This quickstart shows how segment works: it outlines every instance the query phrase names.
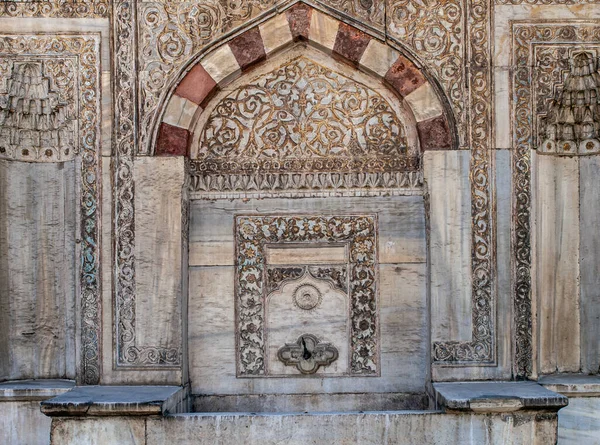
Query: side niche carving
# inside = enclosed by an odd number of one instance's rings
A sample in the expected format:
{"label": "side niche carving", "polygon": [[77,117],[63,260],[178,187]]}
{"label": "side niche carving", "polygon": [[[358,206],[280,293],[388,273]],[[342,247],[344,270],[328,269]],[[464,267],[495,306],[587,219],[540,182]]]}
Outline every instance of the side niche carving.
{"label": "side niche carving", "polygon": [[[562,91],[572,70],[576,73],[575,78],[589,77],[584,73],[590,68],[584,68],[592,55],[598,55],[600,48],[600,25],[594,21],[579,21],[575,23],[512,23],[512,64],[515,68],[512,76],[513,120],[513,215],[513,255],[515,338],[514,374],[521,379],[530,377],[533,372],[533,345],[531,269],[531,153],[535,148],[543,122],[552,123],[542,115],[548,112],[555,96],[555,87]],[[586,93],[581,97],[582,103],[586,103]],[[585,66],[577,67],[580,63]]]}
{"label": "side niche carving", "polygon": [[0,158],[36,162],[71,161],[79,151],[77,142],[76,97],[75,92],[76,78],[72,60],[64,59],[32,60],[19,62],[6,59],[0,63],[0,72],[4,81],[0,80],[4,85],[0,89]]}
{"label": "side niche carving", "polygon": [[[100,69],[100,34],[88,33],[84,35],[68,34],[40,34],[31,35],[0,35],[0,83],[3,89],[0,105],[1,125],[0,146],[12,137],[21,137],[21,143],[31,145],[44,161],[51,160],[65,160],[64,151],[59,159],[56,148],[69,149],[68,157],[73,157],[79,151],[76,161],[80,163],[80,223],[80,277],[79,302],[81,314],[80,365],[78,379],[85,384],[98,384],[100,379],[100,366],[101,350],[100,339],[101,295],[99,235],[100,230],[99,181],[101,174],[99,162],[100,140]],[[54,150],[52,156],[45,155],[48,149]],[[20,149],[15,156],[24,156]],[[33,161],[31,154],[27,160]]]}
{"label": "side niche carving", "polygon": [[[292,307],[304,314],[317,310],[321,304],[325,304],[323,292],[317,288],[319,280],[334,292],[346,295],[349,306],[347,316],[349,329],[348,346],[348,376],[378,376],[380,371],[379,358],[378,333],[376,216],[319,216],[305,215],[301,216],[236,216],[235,222],[236,272],[235,278],[237,371],[239,377],[269,377],[267,363],[267,323],[266,318],[267,296],[287,286],[292,286]],[[287,243],[317,246],[343,243],[349,245],[346,265],[302,266],[272,266],[268,264],[266,251],[267,245],[282,245]],[[292,352],[289,347],[284,355],[284,362],[291,362]],[[295,281],[303,278],[313,281],[295,286]]]}
{"label": "side niche carving", "polygon": [[597,53],[590,51],[575,52],[567,59],[569,66],[564,77],[564,82],[553,86],[554,96],[546,105],[548,112],[539,119],[538,140],[538,152],[544,154],[567,155],[567,156],[596,154],[600,153],[600,74],[598,70],[599,59]]}
{"label": "side niche carving", "polygon": [[300,56],[236,89],[221,99],[210,113],[197,124],[201,129],[192,146],[193,168],[193,183],[196,191],[213,192],[231,191],[316,190],[330,190],[370,188],[417,188],[422,180],[419,172],[421,165],[420,152],[416,144],[409,144],[404,124],[396,111],[381,94],[354,80],[330,69],[304,56]]}

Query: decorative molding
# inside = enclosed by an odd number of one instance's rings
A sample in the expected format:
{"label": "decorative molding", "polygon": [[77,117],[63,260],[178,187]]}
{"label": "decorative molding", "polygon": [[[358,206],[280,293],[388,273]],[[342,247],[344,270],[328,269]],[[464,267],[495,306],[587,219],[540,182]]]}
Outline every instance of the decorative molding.
{"label": "decorative molding", "polygon": [[352,325],[350,343],[350,375],[366,376],[379,374],[377,298],[377,241],[376,236],[377,224],[375,216],[237,216],[235,220],[236,268],[236,331],[238,377],[258,377],[266,375],[265,362],[265,303],[266,293],[265,278],[266,258],[264,250],[266,243],[349,243],[349,283]]}
{"label": "decorative molding", "polygon": [[[574,23],[557,23],[515,22],[511,23],[512,46],[512,65],[514,69],[512,78],[513,118],[513,204],[513,249],[514,253],[513,268],[514,291],[515,343],[514,373],[517,378],[524,379],[532,375],[533,367],[531,277],[531,152],[535,147],[536,126],[531,118],[546,107],[547,99],[552,97],[554,82],[562,77],[562,69],[567,68],[560,62],[575,46],[579,51],[587,47],[597,47],[600,43],[600,23],[578,21]],[[536,54],[544,55],[544,60],[534,58]]]}
{"label": "decorative molding", "polygon": [[568,5],[589,4],[600,3],[600,0],[495,0],[495,5]]}
{"label": "decorative molding", "polygon": [[57,18],[105,18],[109,17],[111,0],[0,0],[0,17],[34,17]]}
{"label": "decorative molding", "polygon": [[[100,186],[101,174],[99,161],[100,143],[100,34],[50,34],[22,35],[17,34],[0,35],[0,65],[4,67],[11,66],[18,73],[34,74],[37,80],[43,81],[42,73],[51,73],[55,76],[65,67],[65,79],[54,79],[57,84],[68,79],[76,83],[71,93],[77,96],[75,113],[80,116],[77,141],[81,163],[81,222],[81,245],[80,297],[81,317],[81,364],[79,378],[84,384],[98,384],[100,376],[100,334],[101,330],[100,271]],[[49,91],[42,87],[35,89],[40,95],[44,95]]]}
{"label": "decorative molding", "polygon": [[470,166],[472,219],[472,339],[468,342],[450,341],[433,343],[433,360],[439,364],[472,366],[477,365],[494,365],[496,361],[496,343],[494,285],[493,281],[495,262],[494,246],[495,242],[493,223],[494,206],[491,176],[492,134],[492,96],[490,34],[492,5],[489,0],[472,0],[466,5],[468,27],[470,64],[469,89],[470,93],[468,104],[471,117],[469,133],[471,144],[471,162]]}
{"label": "decorative molding", "polygon": [[7,159],[31,162],[56,162],[73,160],[79,152],[78,125],[78,88],[79,82],[76,74],[78,61],[73,58],[54,58],[46,59],[20,57],[16,59],[6,58],[0,61],[0,159]]}
{"label": "decorative molding", "polygon": [[371,27],[382,32],[385,30],[385,22],[386,0],[318,0],[314,3],[319,3],[324,5],[361,23],[366,23]]}

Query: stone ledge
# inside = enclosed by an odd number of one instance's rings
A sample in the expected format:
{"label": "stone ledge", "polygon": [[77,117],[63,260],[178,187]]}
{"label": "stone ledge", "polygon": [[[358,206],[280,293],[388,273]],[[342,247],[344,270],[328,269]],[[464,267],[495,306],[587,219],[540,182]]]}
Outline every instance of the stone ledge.
{"label": "stone ledge", "polygon": [[0,402],[31,401],[46,400],[60,395],[70,390],[75,386],[75,382],[70,380],[23,380],[21,381],[8,381],[0,383]]}
{"label": "stone ledge", "polygon": [[523,410],[535,410],[556,411],[568,405],[567,398],[543,387],[535,382],[464,382],[460,383],[437,383],[433,384],[436,395],[436,402],[439,406],[447,411],[467,411],[479,413],[488,413],[509,412]]}
{"label": "stone ledge", "polygon": [[89,386],[85,387],[76,387],[68,392],[41,403],[41,412],[48,416],[135,416],[164,415],[177,412],[178,406],[186,399],[186,391],[183,387],[171,386]]}
{"label": "stone ledge", "polygon": [[547,389],[569,397],[600,397],[600,376],[596,375],[568,374],[564,374],[560,375],[550,375],[539,378],[538,383]]}

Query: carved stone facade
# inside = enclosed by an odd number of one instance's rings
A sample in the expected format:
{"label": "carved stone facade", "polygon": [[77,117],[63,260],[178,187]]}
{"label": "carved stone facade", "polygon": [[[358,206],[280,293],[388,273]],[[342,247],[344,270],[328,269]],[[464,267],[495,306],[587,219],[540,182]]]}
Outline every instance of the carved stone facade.
{"label": "carved stone facade", "polygon": [[5,80],[4,93],[0,98],[0,158],[42,162],[65,161],[73,159],[78,152],[77,137],[78,124],[76,119],[77,99],[74,87],[76,80],[73,60],[52,59],[44,61],[11,61],[7,59],[3,62],[7,70],[1,77]]}
{"label": "carved stone facade", "polygon": [[[467,407],[437,388],[440,382],[535,380],[553,390],[594,399],[599,391],[577,381],[564,386],[552,379],[595,378],[600,371],[599,223],[600,111],[600,0],[316,0],[184,1],[0,0],[0,363],[0,407],[4,378],[75,378],[80,385],[173,385],[185,388],[178,410],[297,411],[439,409],[486,411],[476,396]],[[39,332],[54,332],[64,326],[44,316],[45,311],[64,315],[65,349],[78,358],[46,369],[41,364],[58,350],[31,349],[32,362],[20,369],[12,351],[25,350]],[[554,442],[556,410],[522,403],[523,410],[540,409],[531,423],[507,413],[517,443]],[[71,288],[61,297],[60,273],[37,263],[64,259]],[[24,327],[4,336],[7,317],[22,317]],[[53,441],[69,428],[79,428],[62,419],[54,426]],[[475,441],[492,443],[492,431],[474,430]],[[502,393],[498,400],[531,400],[523,393]],[[141,421],[145,443],[154,433],[150,424]],[[64,225],[64,255],[54,252]],[[563,431],[578,430],[563,416]],[[173,410],[176,403],[164,403],[160,414]],[[518,428],[535,425],[529,437]],[[65,415],[67,403],[52,414]],[[547,421],[549,436],[539,433]]]}

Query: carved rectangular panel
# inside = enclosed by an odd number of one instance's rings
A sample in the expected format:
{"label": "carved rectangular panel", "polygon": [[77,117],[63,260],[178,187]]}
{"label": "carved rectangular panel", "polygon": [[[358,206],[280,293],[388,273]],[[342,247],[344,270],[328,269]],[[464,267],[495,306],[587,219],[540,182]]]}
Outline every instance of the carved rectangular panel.
{"label": "carved rectangular panel", "polygon": [[[278,332],[285,329],[284,319],[292,314],[293,318],[286,321],[301,325],[303,329],[321,324],[328,324],[330,336],[338,340],[338,345],[331,345],[328,338],[318,338],[329,345],[322,347],[330,351],[335,347],[348,364],[333,367],[341,374],[368,376],[379,374],[377,288],[377,219],[375,215],[356,216],[352,215],[328,216],[304,215],[282,216],[237,216],[235,222],[236,265],[235,282],[238,376],[269,376],[273,369],[287,375],[280,366],[270,366],[269,323],[274,324],[273,331],[279,340]],[[283,245],[305,243],[326,246],[333,244],[348,245],[345,264],[312,266],[296,265],[269,267],[265,252],[268,244]],[[296,338],[289,338],[290,342],[297,341],[299,350],[308,363],[316,352],[307,349],[306,342],[313,339],[303,334]],[[322,304],[326,309],[317,321],[305,311],[316,311]],[[273,317],[272,310],[280,310],[283,317]],[[292,343],[276,345],[280,348],[292,348]],[[323,328],[314,332],[305,332],[309,335],[322,334]],[[344,314],[344,306],[348,308],[347,318]],[[302,372],[302,359],[297,368]],[[298,352],[283,350],[282,354]],[[338,324],[337,330],[330,327]]]}

